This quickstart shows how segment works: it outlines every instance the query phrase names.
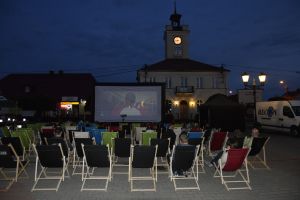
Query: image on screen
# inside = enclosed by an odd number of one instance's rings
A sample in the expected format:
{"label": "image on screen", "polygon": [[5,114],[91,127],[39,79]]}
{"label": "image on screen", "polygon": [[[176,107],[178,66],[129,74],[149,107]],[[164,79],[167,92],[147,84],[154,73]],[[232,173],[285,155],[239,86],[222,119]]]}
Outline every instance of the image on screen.
{"label": "image on screen", "polygon": [[162,113],[162,85],[154,86],[145,85],[141,86],[135,86],[113,85],[96,85],[95,88],[95,121],[102,122],[160,122]]}

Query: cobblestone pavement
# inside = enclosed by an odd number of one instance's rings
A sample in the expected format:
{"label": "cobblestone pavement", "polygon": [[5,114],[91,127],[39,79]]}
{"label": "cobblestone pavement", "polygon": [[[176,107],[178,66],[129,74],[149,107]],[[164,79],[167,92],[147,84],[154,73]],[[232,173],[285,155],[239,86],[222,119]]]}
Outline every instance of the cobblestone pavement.
{"label": "cobblestone pavement", "polygon": [[[23,179],[14,184],[8,192],[0,192],[0,200],[20,199],[25,200],[37,199],[44,200],[65,200],[70,199],[74,200],[87,199],[180,199],[184,199],[227,200],[237,199],[252,200],[268,199],[285,200],[300,200],[300,138],[296,138],[281,134],[268,134],[272,136],[266,147],[268,163],[272,170],[256,170],[250,169],[250,177],[252,190],[227,191],[221,183],[220,179],[213,178],[213,169],[206,166],[206,173],[199,176],[200,191],[179,191],[175,192],[172,182],[168,179],[167,174],[159,174],[158,179],[156,192],[130,192],[130,186],[125,175],[115,175],[111,183],[109,183],[107,192],[93,192],[88,191],[80,192],[81,184],[80,176],[73,176],[65,180],[57,192],[49,191],[44,191],[30,192],[33,183],[34,169],[34,163],[32,162],[27,169],[30,175],[30,179]],[[147,183],[140,183],[139,186],[145,185]]]}

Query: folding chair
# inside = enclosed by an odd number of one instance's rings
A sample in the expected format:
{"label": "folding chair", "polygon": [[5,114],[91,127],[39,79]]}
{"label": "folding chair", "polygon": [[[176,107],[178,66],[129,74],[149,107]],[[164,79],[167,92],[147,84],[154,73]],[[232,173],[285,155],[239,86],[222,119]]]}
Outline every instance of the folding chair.
{"label": "folding chair", "polygon": [[[161,174],[166,173],[168,174],[169,169],[168,171],[169,166],[167,160],[167,155],[171,154],[170,153],[169,147],[170,145],[170,138],[166,139],[152,138],[150,138],[150,145],[152,146],[156,146],[157,144],[157,150],[156,157],[161,159],[161,161],[159,163],[157,160],[157,167],[167,167],[167,172],[157,171],[156,176],[156,181],[157,179],[157,174],[159,173]],[[165,157],[165,161],[164,159]]]}
{"label": "folding chair", "polygon": [[46,138],[46,144],[49,145],[61,144],[61,145],[63,152],[64,155],[66,159],[66,163],[68,167],[70,160],[71,162],[71,150],[67,143],[63,138],[59,138],[55,137],[56,138]]}
{"label": "folding chair", "polygon": [[113,139],[118,137],[118,132],[102,132],[102,144],[105,145],[109,145],[109,148],[114,148],[114,146]]}
{"label": "folding chair", "polygon": [[[35,176],[35,182],[33,186],[31,191],[44,190],[53,190],[58,191],[59,188],[62,181],[64,181],[66,170],[68,174],[68,171],[66,161],[61,145],[62,144],[54,145],[40,145],[36,146],[33,144],[34,151],[36,152]],[[58,180],[56,187],[40,187],[36,188],[40,180]],[[61,170],[57,172],[50,172],[46,171],[50,168],[51,169],[59,168]],[[39,163],[41,167],[41,171],[38,175],[38,163]],[[54,174],[56,175],[49,175],[51,174],[55,173]]]}
{"label": "folding chair", "polygon": [[[17,182],[18,179],[23,172],[24,172],[28,178],[28,176],[27,172],[25,170],[24,162],[21,161],[14,148],[13,145],[10,144],[6,145],[0,145],[0,174],[4,177],[0,179],[1,183],[3,181],[8,181],[8,183],[5,188],[1,188],[0,191],[8,191],[14,182]],[[14,173],[13,177],[8,175],[8,173]],[[9,170],[14,168],[14,171]]]}
{"label": "folding chair", "polygon": [[5,138],[1,138],[1,140],[2,144],[7,145],[11,144],[13,147],[17,156],[18,156],[21,162],[23,162],[24,167],[28,166],[29,160],[25,150],[25,147],[23,146],[19,137],[3,137]]}
{"label": "folding chair", "polygon": [[198,138],[194,137],[190,138],[189,136],[188,140],[188,144],[196,146],[199,146],[198,157],[198,162],[196,164],[201,167],[201,169],[200,171],[198,167],[198,173],[205,173],[204,164],[204,144],[205,138],[203,137]]}
{"label": "folding chair", "polygon": [[[129,138],[114,138],[114,149],[112,158],[113,162],[113,168],[115,167],[119,167],[126,166],[126,168],[129,164],[122,164],[118,162],[119,160],[119,158],[129,158],[130,156],[131,139]],[[112,174],[129,174],[126,172],[121,172],[115,171],[113,170]]]}
{"label": "folding chair", "polygon": [[[132,144],[131,149],[131,151],[129,159],[129,171],[128,171],[131,190],[131,192],[134,191],[156,191],[156,183],[157,163],[156,153],[157,151],[157,146],[153,146],[139,145],[133,146]],[[133,182],[136,181],[148,181],[146,180],[153,181],[153,188],[143,189],[134,188],[133,186]],[[150,169],[150,173],[149,176],[133,176],[133,169],[138,169],[136,168],[148,169],[146,168]]]}
{"label": "folding chair", "polygon": [[209,141],[208,147],[208,151],[207,151],[209,156],[213,156],[213,154],[214,152],[222,150],[225,144],[227,139],[227,134],[229,133],[225,132],[214,132],[211,137]]}
{"label": "folding chair", "polygon": [[[112,171],[112,162],[111,153],[108,146],[102,145],[86,145],[82,144],[82,149],[84,157],[83,158],[83,162],[82,177],[83,183],[81,188],[81,192],[82,191],[86,190],[107,191],[108,186],[108,182],[111,181]],[[89,188],[85,187],[86,181],[91,179],[94,180],[106,180],[104,188]],[[94,175],[97,168],[108,168],[108,175],[106,176],[98,176]],[[87,169],[85,174],[84,170],[85,165]],[[90,168],[92,168],[92,170],[90,173]]]}
{"label": "folding chair", "polygon": [[188,138],[190,139],[194,139],[201,138],[205,135],[204,134],[203,132],[192,131],[194,132],[188,132]]}
{"label": "folding chair", "polygon": [[260,137],[258,138],[253,138],[253,139],[250,152],[249,151],[248,160],[249,166],[253,169],[266,169],[270,170],[270,168],[267,164],[266,159],[265,145],[266,145],[270,138],[271,137]]}
{"label": "folding chair", "polygon": [[157,132],[149,132],[145,131],[147,132],[142,132],[141,135],[141,143],[139,144],[146,145],[150,145],[150,140],[153,139],[157,138]]}
{"label": "folding chair", "polygon": [[[193,189],[200,190],[200,188],[198,182],[198,166],[197,164],[198,160],[198,156],[199,146],[189,145],[177,145],[173,147],[173,149],[172,154],[170,158],[170,178],[174,185],[175,191],[178,190],[188,190]],[[194,180],[197,186],[193,187],[177,187],[176,179],[177,180]],[[179,171],[185,172],[185,174],[177,174],[174,172]]]}
{"label": "folding chair", "polygon": [[73,160],[73,170],[72,175],[81,174],[79,175],[83,174],[80,172],[76,172],[77,167],[82,167],[83,163],[83,153],[81,144],[88,145],[93,145],[94,143],[94,141],[90,138],[74,138],[75,148],[74,147]]}
{"label": "folding chair", "polygon": [[50,138],[55,137],[55,129],[51,127],[49,128],[44,128],[46,127],[42,128],[41,129],[40,135],[41,143],[42,144],[46,145],[44,144],[46,144],[45,139],[46,138]]}
{"label": "folding chair", "polygon": [[[251,190],[251,186],[248,184],[250,183],[249,174],[247,162],[247,156],[249,152],[249,148],[244,148],[234,149],[232,148],[228,150],[227,160],[225,164],[223,166],[221,159],[218,160],[218,166],[215,166],[216,170],[214,174],[214,177],[220,177],[221,179],[222,184],[224,184],[227,190],[246,189],[247,189]],[[229,186],[229,184],[234,184],[237,183],[243,183],[246,185],[244,186],[237,187]],[[239,178],[237,177],[238,173],[240,175],[242,179],[234,180],[234,178]],[[228,173],[232,175],[225,175],[223,174]],[[246,174],[245,175],[241,172],[245,172]],[[244,169],[243,168],[242,170],[243,166],[245,166]],[[234,173],[233,175],[231,174]]]}

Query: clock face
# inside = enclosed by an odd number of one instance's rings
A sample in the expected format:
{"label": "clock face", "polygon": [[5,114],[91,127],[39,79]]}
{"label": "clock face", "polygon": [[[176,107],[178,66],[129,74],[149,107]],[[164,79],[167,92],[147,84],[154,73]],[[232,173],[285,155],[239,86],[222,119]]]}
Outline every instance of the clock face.
{"label": "clock face", "polygon": [[176,45],[181,44],[182,40],[181,41],[181,37],[177,36],[174,38],[174,42]]}

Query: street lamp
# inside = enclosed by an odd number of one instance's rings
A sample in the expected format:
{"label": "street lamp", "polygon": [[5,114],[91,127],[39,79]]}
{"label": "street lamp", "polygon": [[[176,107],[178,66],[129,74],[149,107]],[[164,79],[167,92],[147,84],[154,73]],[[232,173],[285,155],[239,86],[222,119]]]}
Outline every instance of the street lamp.
{"label": "street lamp", "polygon": [[83,99],[80,99],[80,103],[83,108],[83,121],[85,121],[85,106],[87,101]]}
{"label": "street lamp", "polygon": [[256,80],[254,76],[252,84],[253,85],[249,85],[248,83],[250,78],[250,75],[248,73],[244,72],[241,76],[242,76],[242,80],[245,87],[245,89],[249,89],[253,91],[253,95],[254,111],[254,119],[255,123],[257,121],[256,108],[256,90],[258,89],[262,89],[266,81],[266,74],[264,73],[260,73],[258,76],[259,81],[260,85],[256,85]]}
{"label": "street lamp", "polygon": [[288,93],[288,86],[286,82],[287,81],[281,80],[279,82],[282,88],[283,87],[285,91],[285,93]]}

